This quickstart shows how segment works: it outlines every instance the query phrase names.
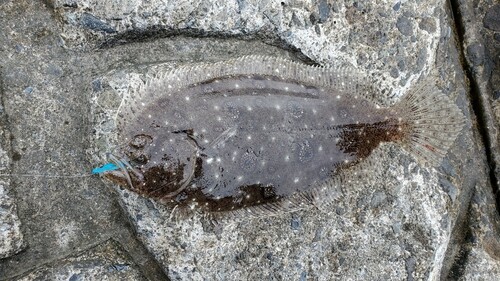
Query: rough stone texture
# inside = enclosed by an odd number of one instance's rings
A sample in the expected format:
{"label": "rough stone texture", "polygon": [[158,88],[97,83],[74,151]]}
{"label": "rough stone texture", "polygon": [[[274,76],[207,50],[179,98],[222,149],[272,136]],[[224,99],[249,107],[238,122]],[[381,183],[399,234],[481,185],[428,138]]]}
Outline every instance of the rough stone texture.
{"label": "rough stone texture", "polygon": [[471,204],[470,215],[469,232],[463,245],[462,243],[461,254],[462,260],[450,273],[450,278],[455,279],[460,276],[460,280],[498,280],[500,277],[500,236],[498,235],[500,228],[500,219],[498,214],[495,209],[495,198],[486,186],[477,185]]}
{"label": "rough stone texture", "polygon": [[[4,42],[0,48],[4,81],[3,99],[12,137],[12,153],[17,155],[10,171],[14,174],[56,175],[60,174],[69,175],[82,174],[91,168],[84,158],[86,128],[84,118],[86,110],[83,96],[71,94],[80,86],[78,73],[72,70],[68,63],[69,57],[58,44],[57,28],[49,13],[37,12],[26,13],[26,10],[41,9],[22,2],[8,2],[0,6],[0,18],[2,29],[0,42]],[[11,184],[17,196],[18,213],[23,225],[23,233],[30,248],[4,263],[0,263],[0,271],[9,276],[15,264],[28,270],[41,260],[57,258],[101,239],[107,239],[106,234],[99,231],[109,224],[113,210],[105,189],[96,188],[99,182],[85,177],[79,178],[58,178],[35,176],[37,177],[13,177]],[[15,24],[7,19],[17,16]],[[78,61],[73,61],[77,70]],[[11,263],[13,267],[4,268]],[[31,15],[28,21],[27,14]]]}
{"label": "rough stone texture", "polygon": [[[19,215],[28,249],[14,256],[0,261],[0,279],[12,280],[13,276],[58,278],[57,274],[77,270],[79,259],[75,254],[115,237],[131,258],[123,258],[127,264],[136,264],[150,281],[166,279],[156,262],[172,280],[348,279],[379,280],[469,278],[482,263],[493,270],[481,272],[485,278],[494,276],[498,260],[494,253],[496,240],[486,237],[499,236],[496,228],[489,228],[493,206],[482,199],[490,192],[483,150],[475,123],[470,117],[468,91],[445,1],[331,1],[201,1],[154,1],[126,0],[99,1],[81,0],[45,0],[45,6],[35,1],[11,0],[0,3],[0,64],[2,68],[4,104],[12,137],[13,173],[43,174],[47,176],[13,178],[9,188],[16,194]],[[329,210],[309,210],[263,219],[213,222],[199,215],[182,221],[169,218],[170,211],[146,199],[102,183],[99,179],[87,177],[91,168],[103,163],[105,153],[116,145],[113,114],[123,97],[149,76],[194,61],[209,62],[254,53],[288,57],[326,65],[348,64],[366,71],[381,89],[380,98],[396,102],[420,76],[434,75],[440,89],[456,101],[467,117],[466,127],[440,167],[433,169],[418,166],[412,157],[397,146],[386,146],[379,164],[365,176],[365,182],[344,188],[342,198]],[[487,60],[489,46],[480,40],[472,40],[463,47],[471,53],[466,57],[481,70]],[[474,218],[482,218],[479,229],[486,229],[490,236],[474,231],[471,207],[478,209]],[[103,273],[108,262],[88,267],[88,272]],[[114,251],[102,251],[101,260],[117,261]],[[145,249],[129,234],[132,226]],[[117,197],[130,222],[131,227],[115,202]],[[86,176],[65,178],[49,177],[55,175]],[[469,243],[469,237],[477,237],[477,242]],[[495,21],[486,20],[488,26],[495,26]]]}
{"label": "rough stone texture", "polygon": [[[61,35],[64,45],[70,48],[79,48],[87,41],[95,40],[97,46],[118,44],[139,39],[143,36],[163,36],[181,33],[198,35],[231,36],[249,39],[254,38],[263,38],[276,44],[295,48],[314,61],[326,65],[346,63],[355,65],[374,75],[384,87],[400,94],[421,74],[425,65],[427,73],[429,66],[428,62],[433,61],[439,35],[433,27],[440,25],[439,15],[443,10],[443,2],[425,1],[418,3],[405,2],[396,10],[392,9],[393,1],[383,1],[379,3],[351,1],[343,1],[330,5],[328,1],[270,1],[263,3],[257,0],[241,1],[227,1],[222,4],[216,1],[206,1],[194,4],[189,1],[163,1],[119,0],[100,2],[89,0],[53,0],[53,7],[65,24]],[[390,70],[403,60],[407,67],[395,78],[391,77]],[[81,24],[88,21],[89,14],[93,16],[90,24]],[[110,35],[112,29],[117,32]]]}
{"label": "rough stone texture", "polygon": [[[268,278],[287,279],[308,278],[324,280],[343,277],[355,279],[396,279],[412,278],[437,279],[441,276],[453,230],[462,227],[456,221],[465,215],[475,180],[487,186],[485,170],[481,168],[476,176],[466,172],[473,167],[484,167],[484,159],[474,155],[476,141],[469,121],[466,128],[451,151],[450,156],[438,170],[421,168],[400,148],[390,146],[380,159],[380,165],[364,176],[364,183],[346,187],[342,198],[332,210],[311,210],[270,218],[232,221],[224,220],[214,223],[198,216],[187,220],[175,221],[170,216],[171,210],[129,192],[120,190],[124,206],[137,230],[139,237],[173,280],[230,279],[259,279]],[[387,94],[380,93],[381,99],[397,100],[417,77],[433,71],[442,90],[456,99],[466,115],[469,109],[457,53],[443,8],[413,9],[404,3],[396,11],[366,4],[345,2],[333,16],[321,24],[298,27],[293,25],[306,19],[301,16],[301,9],[314,11],[314,7],[297,8],[287,23],[286,8],[282,8],[282,19],[277,26],[280,39],[296,47],[309,57],[326,64],[352,63],[357,67],[377,74],[374,79]],[[123,95],[132,94],[137,87],[149,77],[178,66],[178,63],[166,62],[142,68],[122,68],[96,77],[99,87],[94,90],[93,113],[96,133],[92,153],[96,163],[106,161],[104,155],[118,143],[114,126],[116,113]],[[208,34],[227,34],[227,27],[209,25],[202,28]],[[220,59],[246,54],[249,48],[237,49]],[[421,28],[415,22],[416,12],[428,21]],[[107,20],[116,31],[122,26]],[[398,76],[390,71],[398,66]],[[208,61],[195,56],[194,61]],[[163,28],[176,28],[168,23]],[[246,26],[253,26],[249,18]],[[439,29],[432,27],[432,20]]]}
{"label": "rough stone texture", "polygon": [[[16,195],[17,212],[21,222],[25,245],[29,246],[23,251],[9,258],[0,260],[0,279],[10,280],[14,276],[33,269],[52,260],[57,260],[105,241],[112,237],[119,237],[124,248],[130,250],[134,260],[152,272],[150,279],[154,280],[158,272],[148,255],[141,252],[141,246],[132,238],[126,222],[109,189],[105,188],[100,180],[89,176],[92,165],[86,160],[85,151],[88,146],[89,126],[89,94],[83,91],[92,68],[106,68],[106,60],[86,57],[82,54],[65,50],[61,44],[59,23],[48,8],[38,2],[28,1],[1,1],[0,8],[0,65],[2,81],[2,100],[10,134],[11,145],[2,147],[10,150],[12,180],[7,188],[10,196]],[[27,173],[34,176],[19,176]]]}
{"label": "rough stone texture", "polygon": [[136,266],[132,264],[130,257],[113,241],[109,241],[91,248],[83,253],[68,257],[62,260],[58,260],[43,266],[23,276],[12,279],[19,281],[44,280],[52,280],[56,281],[63,280],[77,281],[84,280],[135,280],[139,281],[143,280],[147,280],[140,272]]}
{"label": "rough stone texture", "polygon": [[[498,127],[500,120],[500,47],[500,24],[500,4],[496,1],[453,1],[455,9],[459,14],[458,21],[459,33],[463,34],[463,47],[468,69],[468,75],[471,80],[472,90],[475,95],[476,111],[483,128],[483,138],[488,148],[490,167],[491,171],[490,178],[495,188],[499,187],[498,181],[500,176],[500,153]],[[500,198],[496,189],[496,198],[491,192],[489,186],[477,185],[468,217],[470,228],[462,238],[463,242],[461,247],[454,255],[457,261],[449,273],[450,278],[465,280],[500,280],[500,258],[498,254],[500,250],[500,231],[498,214]]]}
{"label": "rough stone texture", "polygon": [[[17,208],[13,198],[9,194],[8,189],[10,181],[8,179],[0,178],[0,258],[6,258],[22,250],[24,246],[23,240],[23,236],[21,232],[21,223],[17,215]],[[9,171],[8,166],[9,161],[5,151],[0,146],[0,173],[5,173]]]}
{"label": "rough stone texture", "polygon": [[[483,20],[484,29],[482,34],[485,45],[485,58],[487,66],[487,71],[490,71],[491,77],[486,76],[489,80],[490,89],[488,93],[489,99],[492,103],[493,111],[496,118],[496,125],[500,124],[500,3],[485,3],[481,5],[485,10]],[[491,138],[499,135],[492,129]],[[500,175],[497,171],[497,180]],[[499,166],[500,162],[496,165]]]}
{"label": "rough stone texture", "polygon": [[0,71],[0,100],[2,101],[0,104],[0,259],[8,257],[22,250],[25,246],[22,233],[21,232],[21,223],[17,214],[17,207],[14,200],[10,186],[10,178],[7,176],[10,172],[10,159],[5,148],[10,146],[9,133],[7,127],[7,120],[3,106],[2,80],[2,76]]}
{"label": "rough stone texture", "polygon": [[495,4],[497,5],[493,5],[489,6],[488,4],[489,7],[484,15],[483,19],[483,23],[484,27],[493,31],[500,31],[500,4]]}
{"label": "rough stone texture", "polygon": [[[500,111],[500,41],[499,25],[500,4],[494,0],[467,1],[457,0],[455,6],[461,16],[457,19],[460,30],[463,34],[463,46],[473,88],[477,96],[478,116],[484,124],[485,132],[484,132],[486,144],[489,150],[489,161],[494,174],[493,177],[496,178],[496,187],[500,186],[499,182],[500,176],[500,137],[499,133]],[[498,197],[496,202],[500,202],[500,197]]]}

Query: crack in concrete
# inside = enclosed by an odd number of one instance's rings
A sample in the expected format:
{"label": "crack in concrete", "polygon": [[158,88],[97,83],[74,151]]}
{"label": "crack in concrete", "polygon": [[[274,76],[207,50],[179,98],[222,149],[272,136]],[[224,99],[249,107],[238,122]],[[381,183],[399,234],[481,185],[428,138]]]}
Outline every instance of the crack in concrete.
{"label": "crack in concrete", "polygon": [[[459,0],[448,0],[447,8],[451,17],[450,24],[455,34],[460,61],[460,63],[466,77],[469,81],[469,99],[473,112],[471,119],[475,117],[477,124],[477,129],[480,137],[480,141],[482,141],[487,162],[487,171],[492,188],[492,191],[496,198],[496,209],[500,214],[500,198],[498,195],[499,187],[498,180],[495,173],[496,164],[492,149],[492,136],[489,131],[489,126],[493,126],[486,113],[488,109],[488,104],[486,98],[481,93],[481,89],[473,73],[473,67],[467,62],[464,46],[464,38],[465,34],[464,19],[460,11],[460,5]],[[458,245],[448,249],[446,255],[451,262],[444,264],[441,270],[441,278],[448,280],[458,280],[462,278],[471,252],[471,241],[473,237],[472,231],[470,227],[470,207],[472,196],[470,196],[468,204],[468,210],[463,218],[455,224],[451,240],[456,240],[451,244]]]}
{"label": "crack in concrete", "polygon": [[129,255],[139,270],[148,280],[155,281],[170,281],[169,278],[153,255],[149,252],[143,243],[138,240],[137,235],[133,226],[126,217],[125,210],[122,210],[120,221],[125,223],[121,226],[116,233],[116,235],[113,239],[120,244]]}
{"label": "crack in concrete", "polygon": [[497,164],[494,158],[492,147],[492,137],[489,132],[489,128],[494,125],[486,116],[493,116],[490,114],[486,114],[487,111],[491,111],[488,106],[488,102],[485,97],[481,93],[481,89],[472,71],[473,67],[467,62],[464,47],[463,45],[465,32],[464,21],[461,14],[458,0],[448,0],[450,9],[453,16],[453,21],[458,39],[458,45],[462,67],[470,83],[469,87],[470,101],[477,123],[477,127],[483,143],[487,161],[489,178],[492,188],[493,193],[496,199],[496,208],[498,213],[500,214],[499,180],[496,175],[495,172]]}

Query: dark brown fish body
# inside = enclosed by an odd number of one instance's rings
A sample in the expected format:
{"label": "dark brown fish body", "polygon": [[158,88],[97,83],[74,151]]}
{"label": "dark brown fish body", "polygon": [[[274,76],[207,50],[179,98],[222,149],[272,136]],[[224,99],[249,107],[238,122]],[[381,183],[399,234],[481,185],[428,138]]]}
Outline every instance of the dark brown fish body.
{"label": "dark brown fish body", "polygon": [[[246,208],[278,209],[286,201],[295,206],[312,203],[317,190],[327,188],[330,181],[342,170],[353,169],[382,142],[411,143],[416,127],[409,113],[412,109],[404,103],[391,108],[381,108],[363,94],[357,94],[361,84],[345,87],[340,84],[336,87],[312,80],[293,79],[293,75],[273,75],[235,70],[226,75],[197,80],[164,93],[142,95],[130,109],[135,118],[121,124],[120,134],[129,144],[121,150],[135,170],[135,174],[130,172],[131,183],[127,183],[122,172],[108,172],[107,177],[147,197],[157,199],[168,205],[203,209],[211,212],[230,211]],[[441,149],[425,143],[422,157]],[[170,80],[175,81],[173,74],[163,85],[168,89]],[[192,68],[183,72],[196,73]],[[151,92],[151,84],[144,87]]]}

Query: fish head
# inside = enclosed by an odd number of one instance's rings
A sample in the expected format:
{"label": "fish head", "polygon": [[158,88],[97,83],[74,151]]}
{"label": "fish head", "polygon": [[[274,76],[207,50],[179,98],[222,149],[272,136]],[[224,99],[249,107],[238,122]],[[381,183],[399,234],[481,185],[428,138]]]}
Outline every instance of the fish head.
{"label": "fish head", "polygon": [[128,144],[121,148],[120,155],[126,155],[122,158],[114,157],[120,169],[112,171],[107,171],[103,174],[105,178],[125,188],[145,196],[158,199],[166,199],[171,198],[179,194],[190,183],[194,176],[198,157],[198,152],[196,146],[186,137],[178,134],[174,134],[159,136],[141,133],[134,136]]}

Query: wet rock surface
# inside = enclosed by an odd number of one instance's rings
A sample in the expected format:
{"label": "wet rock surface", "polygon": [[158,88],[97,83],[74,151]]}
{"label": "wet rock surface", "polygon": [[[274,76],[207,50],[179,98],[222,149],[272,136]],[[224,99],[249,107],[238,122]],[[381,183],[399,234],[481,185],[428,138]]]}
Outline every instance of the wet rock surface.
{"label": "wet rock surface", "polygon": [[[152,280],[359,279],[376,280],[453,279],[498,278],[498,221],[482,139],[471,111],[470,89],[465,79],[468,70],[460,64],[461,51],[477,75],[477,86],[488,85],[491,117],[495,108],[495,74],[482,79],[484,73],[498,66],[491,55],[498,44],[494,3],[482,3],[462,15],[473,19],[479,33],[468,32],[463,38],[454,38],[452,9],[443,1],[398,2],[316,1],[279,1],[264,3],[259,1],[207,2],[124,1],[53,0],[42,3],[27,1],[4,1],[0,6],[0,83],[5,120],[1,130],[9,133],[9,146],[3,145],[2,171],[14,174],[9,181],[0,178],[0,256],[0,280],[32,280],[37,279],[101,280],[105,275],[108,279]],[[117,142],[114,115],[124,95],[131,93],[150,76],[193,62],[213,62],[249,54],[266,54],[325,65],[350,65],[367,72],[380,90],[380,99],[395,103],[422,76],[434,76],[439,88],[459,105],[467,119],[466,126],[440,167],[435,169],[418,166],[413,157],[397,146],[384,146],[377,166],[364,175],[361,182],[347,186],[332,209],[322,210],[312,209],[268,218],[213,221],[201,215],[179,220],[170,216],[172,210],[90,176],[88,171],[106,161],[105,156]],[[4,241],[3,224],[13,235]],[[16,177],[15,174],[38,174],[32,177]],[[490,151],[494,151],[495,143],[489,142]],[[2,188],[9,197],[2,200]],[[5,208],[10,218],[2,215]],[[458,1],[456,8],[466,4]]]}

